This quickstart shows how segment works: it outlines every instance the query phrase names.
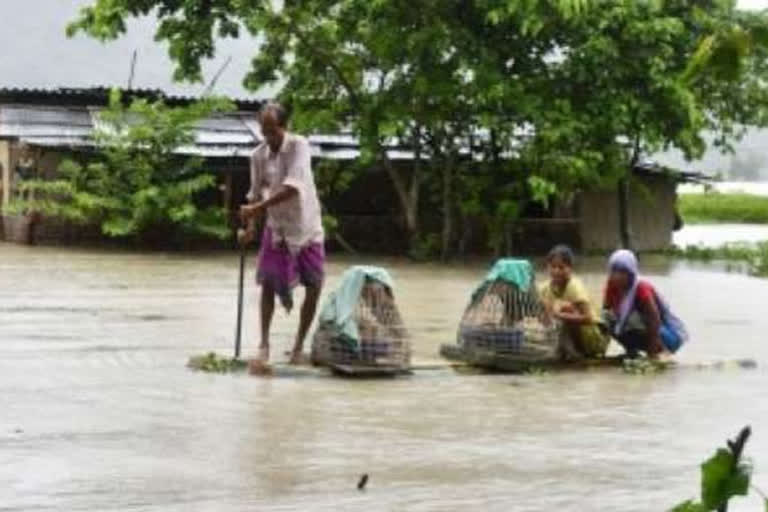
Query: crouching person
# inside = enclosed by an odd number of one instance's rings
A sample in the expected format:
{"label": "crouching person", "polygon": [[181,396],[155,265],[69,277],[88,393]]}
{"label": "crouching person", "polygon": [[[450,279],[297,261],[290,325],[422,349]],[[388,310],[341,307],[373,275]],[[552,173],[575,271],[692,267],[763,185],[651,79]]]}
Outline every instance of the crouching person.
{"label": "crouching person", "polygon": [[560,244],[551,250],[547,257],[547,264],[549,279],[539,291],[540,297],[548,311],[549,315],[562,322],[563,330],[560,345],[561,357],[567,360],[604,357],[610,339],[599,323],[599,315],[590,300],[586,289],[581,281],[573,272],[575,258],[571,248]]}

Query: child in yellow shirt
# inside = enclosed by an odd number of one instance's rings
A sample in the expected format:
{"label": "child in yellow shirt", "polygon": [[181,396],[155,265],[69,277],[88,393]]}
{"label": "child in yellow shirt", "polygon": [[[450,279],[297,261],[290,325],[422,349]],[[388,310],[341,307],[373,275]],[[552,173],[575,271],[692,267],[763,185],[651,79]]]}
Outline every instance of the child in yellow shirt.
{"label": "child in yellow shirt", "polygon": [[540,298],[551,315],[563,323],[565,342],[561,348],[565,357],[585,357],[592,358],[604,356],[610,339],[599,326],[599,317],[589,298],[587,291],[580,279],[573,275],[574,255],[572,250],[564,245],[558,245],[549,252],[546,260],[550,279],[539,290]]}

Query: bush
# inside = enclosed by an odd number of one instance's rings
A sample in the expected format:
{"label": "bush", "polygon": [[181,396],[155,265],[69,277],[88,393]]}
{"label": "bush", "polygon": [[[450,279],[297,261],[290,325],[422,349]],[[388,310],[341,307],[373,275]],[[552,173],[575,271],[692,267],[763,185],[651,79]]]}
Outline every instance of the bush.
{"label": "bush", "polygon": [[22,190],[32,192],[12,206],[16,211],[35,211],[53,217],[77,223],[99,225],[103,234],[112,237],[133,237],[146,242],[165,240],[170,235],[180,234],[224,238],[230,235],[224,210],[219,207],[198,207],[199,196],[215,187],[215,177],[203,169],[203,160],[198,157],[183,157],[176,154],[179,148],[194,143],[194,128],[196,123],[214,113],[230,109],[231,105],[226,101],[208,99],[183,107],[169,107],[159,101],[153,103],[139,98],[125,108],[118,92],[114,91],[110,98],[110,104],[99,116],[101,122],[92,135],[97,148],[95,155],[86,162],[64,161],[60,167],[57,180],[30,180],[22,184]]}

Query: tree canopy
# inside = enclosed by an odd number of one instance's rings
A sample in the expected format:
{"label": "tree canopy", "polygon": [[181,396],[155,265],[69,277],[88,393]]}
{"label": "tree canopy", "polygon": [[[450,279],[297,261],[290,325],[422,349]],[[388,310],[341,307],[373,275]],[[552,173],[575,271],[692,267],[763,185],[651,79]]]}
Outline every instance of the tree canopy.
{"label": "tree canopy", "polygon": [[[693,159],[705,150],[704,132],[714,132],[723,148],[738,137],[743,126],[766,124],[768,24],[763,13],[737,11],[733,0],[286,0],[282,2],[229,0],[95,0],[69,27],[70,32],[84,31],[103,40],[119,37],[128,17],[152,14],[159,18],[157,40],[168,42],[178,80],[200,80],[200,58],[213,56],[217,37],[238,37],[245,32],[264,41],[254,52],[251,71],[243,80],[254,91],[269,83],[283,83],[280,98],[294,109],[296,128],[307,131],[346,131],[360,138],[362,162],[384,167],[398,196],[404,226],[414,246],[426,238],[421,207],[428,203],[439,207],[443,227],[439,231],[443,255],[448,255],[462,238],[455,226],[470,217],[485,219],[496,241],[529,200],[544,201],[588,186],[613,184],[628,177],[627,171],[640,154],[675,147]],[[392,163],[387,148],[404,146],[414,154],[408,169]]]}

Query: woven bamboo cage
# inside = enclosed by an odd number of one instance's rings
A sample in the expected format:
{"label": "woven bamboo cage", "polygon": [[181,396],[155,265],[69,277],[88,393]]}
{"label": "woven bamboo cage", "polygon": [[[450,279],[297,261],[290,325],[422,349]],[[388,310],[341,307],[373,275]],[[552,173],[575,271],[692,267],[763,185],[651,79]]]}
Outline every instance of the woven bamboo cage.
{"label": "woven bamboo cage", "polygon": [[400,313],[396,305],[392,290],[384,284],[371,278],[366,278],[356,305],[354,316],[359,335],[359,340],[353,340],[346,336],[338,325],[332,322],[321,323],[315,333],[311,351],[311,358],[314,364],[330,366],[335,365],[354,365],[370,367],[381,367],[406,369],[410,366],[411,354],[411,343]]}
{"label": "woven bamboo cage", "polygon": [[457,337],[458,345],[468,353],[476,352],[489,353],[524,361],[550,360],[556,357],[559,342],[560,330],[556,322],[550,318],[532,283],[528,290],[522,290],[517,284],[500,279],[487,283],[475,293],[461,320]]}

